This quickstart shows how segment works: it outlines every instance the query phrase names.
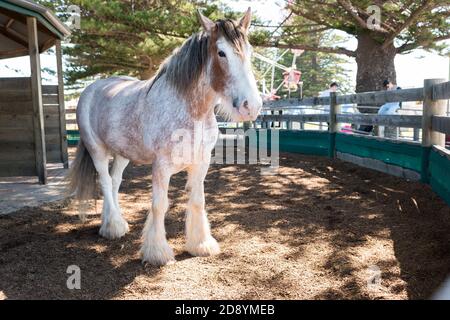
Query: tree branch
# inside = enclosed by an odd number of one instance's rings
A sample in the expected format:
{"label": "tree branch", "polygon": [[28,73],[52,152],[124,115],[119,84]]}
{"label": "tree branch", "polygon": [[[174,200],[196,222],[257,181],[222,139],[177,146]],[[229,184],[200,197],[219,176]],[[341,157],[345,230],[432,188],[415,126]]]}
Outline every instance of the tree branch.
{"label": "tree branch", "polygon": [[425,0],[415,11],[411,13],[411,14],[404,22],[404,23],[397,27],[395,31],[387,38],[386,39],[382,46],[383,50],[387,48],[402,31],[410,26],[420,15],[424,11],[432,4],[432,0]]}
{"label": "tree branch", "polygon": [[337,1],[341,6],[343,8],[348,12],[363,29],[367,29],[367,24],[357,13],[351,3],[350,3],[346,0],[337,0]]}
{"label": "tree branch", "polygon": [[316,23],[320,25],[325,26],[331,29],[337,29],[334,26],[322,20],[318,19],[318,17],[310,14],[299,9],[290,8],[292,12],[307,19]]}
{"label": "tree branch", "polygon": [[277,38],[283,39],[281,38],[293,36],[307,34],[305,35],[311,34],[315,34],[329,30],[329,28],[327,27],[323,27],[321,28],[306,30],[297,31],[293,32],[287,31],[281,35],[276,37],[271,37],[274,39],[279,39]]}
{"label": "tree branch", "polygon": [[397,53],[401,53],[415,49],[419,47],[426,46],[434,42],[436,42],[450,39],[450,34],[446,34],[448,35],[439,36],[434,38],[428,38],[424,39],[411,43],[406,43],[401,46],[397,48]]}
{"label": "tree branch", "polygon": [[255,46],[270,48],[270,47],[274,48],[297,49],[319,52],[339,54],[343,54],[348,56],[351,57],[356,57],[356,52],[340,47],[318,47],[306,45],[298,44],[286,44],[272,43],[269,43],[265,44],[259,44]]}

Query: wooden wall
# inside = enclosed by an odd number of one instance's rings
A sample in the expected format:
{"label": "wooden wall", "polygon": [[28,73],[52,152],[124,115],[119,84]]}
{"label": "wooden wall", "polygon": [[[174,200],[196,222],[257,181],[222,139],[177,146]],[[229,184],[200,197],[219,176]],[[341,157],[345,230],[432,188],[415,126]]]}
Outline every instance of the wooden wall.
{"label": "wooden wall", "polygon": [[60,124],[58,90],[58,85],[47,86],[45,84],[42,88],[43,94],[44,122],[45,126],[47,163],[61,163],[61,131]]}
{"label": "wooden wall", "polygon": [[[37,175],[35,161],[35,156],[33,130],[33,121],[32,114],[33,110],[31,98],[31,78],[0,78],[0,176],[30,176]],[[43,96],[44,118],[45,123],[47,163],[57,163],[61,162],[61,142],[58,93],[58,86],[42,86]]]}

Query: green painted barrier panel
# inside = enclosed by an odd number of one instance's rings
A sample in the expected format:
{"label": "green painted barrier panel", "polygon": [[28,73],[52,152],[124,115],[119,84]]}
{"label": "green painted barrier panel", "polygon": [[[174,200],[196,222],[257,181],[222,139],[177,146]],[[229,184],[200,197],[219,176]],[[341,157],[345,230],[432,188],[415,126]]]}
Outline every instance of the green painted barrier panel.
{"label": "green painted barrier panel", "polygon": [[[276,130],[279,135],[279,152],[288,152],[312,155],[327,156],[330,143],[329,140],[329,136],[328,132],[312,131],[288,130]],[[270,150],[272,133],[272,129],[257,129],[258,145],[259,145],[262,132],[266,131],[267,149]]]}
{"label": "green painted barrier panel", "polygon": [[338,133],[336,136],[336,151],[351,154],[356,156],[374,159],[382,161],[388,164],[399,166],[403,168],[413,170],[420,173],[422,168],[422,148],[419,144],[415,145],[407,143],[388,141],[382,141],[365,137],[355,136],[347,134]]}
{"label": "green painted barrier panel", "polygon": [[328,132],[311,131],[289,130],[280,130],[279,135],[280,147],[280,151],[286,152],[303,153],[303,154],[327,156],[330,143],[330,136]]}
{"label": "green painted barrier panel", "polygon": [[79,135],[79,131],[77,130],[67,130],[67,141],[69,146],[74,146],[78,145],[78,142],[80,138]]}
{"label": "green painted barrier panel", "polygon": [[443,198],[446,203],[450,205],[450,160],[435,150],[431,150],[429,160],[429,181],[432,188],[439,196]]}

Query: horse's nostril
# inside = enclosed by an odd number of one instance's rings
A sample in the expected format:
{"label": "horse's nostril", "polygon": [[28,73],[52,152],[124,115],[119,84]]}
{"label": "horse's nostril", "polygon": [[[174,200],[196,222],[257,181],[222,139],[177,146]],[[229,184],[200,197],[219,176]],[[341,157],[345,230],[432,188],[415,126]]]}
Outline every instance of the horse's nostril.
{"label": "horse's nostril", "polygon": [[243,107],[247,109],[250,107],[248,105],[248,101],[246,100],[245,102],[244,100]]}
{"label": "horse's nostril", "polygon": [[240,106],[238,104],[239,100],[236,98],[234,99],[233,99],[232,103],[234,108],[236,108],[236,109]]}

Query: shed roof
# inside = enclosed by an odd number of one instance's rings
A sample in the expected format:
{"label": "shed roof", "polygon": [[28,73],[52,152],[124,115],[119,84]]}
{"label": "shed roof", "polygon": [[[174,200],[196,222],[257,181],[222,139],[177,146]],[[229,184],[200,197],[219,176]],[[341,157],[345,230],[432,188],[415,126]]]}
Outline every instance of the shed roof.
{"label": "shed roof", "polygon": [[49,9],[30,0],[0,0],[0,59],[9,58],[28,55],[28,35],[26,17],[36,17],[38,26],[38,42],[40,52],[44,52],[55,44],[55,41],[59,39],[61,40],[70,35],[70,31]]}

